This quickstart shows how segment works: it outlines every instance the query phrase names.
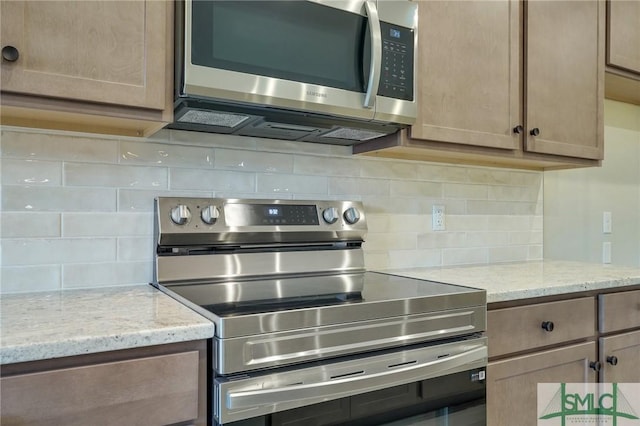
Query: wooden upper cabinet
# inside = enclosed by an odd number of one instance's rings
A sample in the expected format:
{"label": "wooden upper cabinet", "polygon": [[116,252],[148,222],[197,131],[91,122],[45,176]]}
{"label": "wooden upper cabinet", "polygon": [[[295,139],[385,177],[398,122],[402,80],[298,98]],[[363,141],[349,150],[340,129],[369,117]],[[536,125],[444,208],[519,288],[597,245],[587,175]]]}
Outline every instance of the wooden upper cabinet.
{"label": "wooden upper cabinet", "polygon": [[70,1],[0,1],[0,44],[3,49],[0,84],[2,95],[1,124],[135,136],[148,136],[173,120],[173,2],[152,0],[144,1]]}
{"label": "wooden upper cabinet", "polygon": [[539,0],[453,1],[419,0],[417,86],[418,118],[411,128],[396,135],[355,145],[354,153],[401,158],[545,170],[599,165],[603,155],[604,46],[605,0]]}
{"label": "wooden upper cabinet", "polygon": [[513,132],[513,128],[522,124],[521,94],[522,90],[520,59],[522,50],[521,3],[517,1],[420,1],[419,6],[418,77],[418,118],[410,133],[411,138],[468,145],[508,149],[518,149],[521,144]]}
{"label": "wooden upper cabinet", "polygon": [[525,150],[531,152],[599,160],[603,158],[604,46],[605,4],[601,1],[536,1],[525,2],[526,28],[526,58],[525,62],[526,76],[525,104],[527,124]]}
{"label": "wooden upper cabinet", "polygon": [[163,109],[165,104],[165,34],[158,28],[164,28],[166,9],[164,2],[150,1],[44,1],[8,2],[2,1],[2,46],[13,46],[19,51],[19,59],[14,62],[2,61],[2,91],[156,109]]}
{"label": "wooden upper cabinet", "polygon": [[636,0],[609,0],[607,3],[607,65],[629,71],[638,74],[640,79],[640,2]]}

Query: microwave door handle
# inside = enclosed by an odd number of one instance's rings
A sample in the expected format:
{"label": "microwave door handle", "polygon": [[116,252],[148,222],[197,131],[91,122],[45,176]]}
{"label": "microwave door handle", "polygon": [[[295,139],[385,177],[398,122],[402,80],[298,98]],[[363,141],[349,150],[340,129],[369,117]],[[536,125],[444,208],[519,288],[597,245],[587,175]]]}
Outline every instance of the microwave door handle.
{"label": "microwave door handle", "polygon": [[227,409],[231,410],[289,402],[309,400],[320,400],[324,398],[334,398],[367,392],[457,372],[482,365],[486,365],[487,348],[483,345],[449,357],[403,367],[393,368],[386,371],[370,374],[355,374],[351,376],[322,382],[287,386],[280,388],[229,392],[226,397]]}
{"label": "microwave door handle", "polygon": [[365,2],[365,7],[369,23],[369,29],[371,40],[371,61],[369,73],[369,79],[365,95],[364,104],[364,108],[373,108],[375,105],[375,98],[377,95],[380,80],[382,56],[382,42],[380,24],[377,8],[374,1],[369,0]]}

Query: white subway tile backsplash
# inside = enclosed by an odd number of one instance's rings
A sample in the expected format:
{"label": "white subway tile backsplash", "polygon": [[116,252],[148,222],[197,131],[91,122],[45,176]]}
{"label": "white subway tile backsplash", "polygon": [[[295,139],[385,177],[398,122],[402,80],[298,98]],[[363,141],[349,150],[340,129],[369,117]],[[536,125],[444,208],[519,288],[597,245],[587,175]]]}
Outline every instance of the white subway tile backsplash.
{"label": "white subway tile backsplash", "polygon": [[62,237],[99,237],[142,236],[151,235],[153,228],[153,215],[150,213],[126,213],[122,212],[117,214],[109,213],[64,213],[62,216]]}
{"label": "white subway tile backsplash", "polygon": [[329,157],[302,155],[294,155],[293,160],[293,173],[298,174],[332,176],[346,176],[353,177],[360,176],[361,161],[349,158]]}
{"label": "white subway tile backsplash", "polygon": [[13,293],[39,291],[53,291],[61,289],[61,265],[44,265],[16,267],[3,266],[1,270],[0,289],[0,293]]}
{"label": "white subway tile backsplash", "polygon": [[2,266],[17,266],[87,262],[112,261],[116,260],[116,238],[75,238],[73,239],[5,239],[1,240],[2,250]]}
{"label": "white subway tile backsplash", "polygon": [[178,191],[158,190],[118,189],[118,206],[117,210],[123,212],[152,212],[154,205],[154,198],[163,196],[170,197],[177,197],[181,196],[188,197],[210,197],[214,196],[213,191],[188,191],[182,190]]}
{"label": "white subway tile backsplash", "polygon": [[60,212],[83,211],[98,211],[107,212],[116,210],[116,188],[92,188],[70,187],[41,187],[8,185],[3,187],[2,196],[2,211],[43,211]]}
{"label": "white subway tile backsplash", "polygon": [[62,277],[63,281],[62,285],[64,289],[91,288],[109,286],[118,286],[139,284],[144,285],[150,282],[149,278],[153,268],[151,260],[147,262],[128,262],[106,263],[68,264],[63,266],[63,270]]}
{"label": "white subway tile backsplash", "polygon": [[[3,128],[1,135],[2,219],[0,253],[3,280],[0,293],[149,283],[153,278],[153,199],[158,196],[361,200],[370,227],[364,243],[365,263],[368,269],[407,268],[540,259],[542,255],[542,173],[352,156],[348,147],[172,130],[164,130],[147,139],[122,138]],[[431,231],[431,211],[434,204],[446,206],[446,231]]]}
{"label": "white subway tile backsplash", "polygon": [[388,268],[409,268],[418,265],[422,267],[433,267],[442,265],[442,249],[422,249],[418,250],[389,250],[389,261]]}
{"label": "white subway tile backsplash", "polygon": [[369,196],[373,195],[380,196],[389,196],[390,192],[390,185],[388,181],[381,179],[358,178],[346,177],[331,177],[329,180],[329,194],[336,195],[345,195],[356,194],[364,196]]}
{"label": "white subway tile backsplash", "polygon": [[239,192],[255,192],[255,173],[198,169],[170,168],[170,189],[175,190],[189,190]]}
{"label": "white subway tile backsplash", "polygon": [[212,168],[214,161],[214,148],[198,147],[178,145],[169,145],[165,143],[135,142],[131,141],[122,141],[120,144],[120,164],[139,164],[173,167],[187,167]]}
{"label": "white subway tile backsplash", "polygon": [[457,184],[450,184],[447,183],[443,184],[444,198],[454,198],[472,200],[486,200],[488,197],[488,187],[485,185]]}
{"label": "white subway tile backsplash", "polygon": [[488,254],[486,248],[453,248],[442,250],[442,265],[445,266],[470,264],[480,264],[488,262]]}
{"label": "white subway tile backsplash", "polygon": [[413,162],[401,162],[385,160],[375,160],[363,161],[361,167],[361,176],[364,177],[374,178],[397,179],[403,180],[406,179],[416,179],[418,164]]}
{"label": "white subway tile backsplash", "polygon": [[6,212],[0,213],[1,229],[1,234],[2,238],[42,238],[59,237],[61,234],[61,221],[59,213],[21,212],[16,212],[12,213]]}
{"label": "white subway tile backsplash", "polygon": [[1,163],[2,175],[1,181],[3,185],[22,185],[45,186],[58,186],[62,184],[62,163],[60,162],[25,159],[3,159]]}
{"label": "white subway tile backsplash", "polygon": [[124,237],[118,238],[117,245],[117,260],[126,262],[137,261],[144,261],[151,262],[153,259],[153,255],[156,247],[153,244],[153,239],[149,234],[145,237],[140,237],[126,238]]}
{"label": "white subway tile backsplash", "polygon": [[116,163],[118,158],[118,140],[113,139],[77,137],[70,134],[46,134],[37,132],[7,131],[3,130],[0,135],[2,142],[2,157],[7,158],[24,158],[58,160],[91,162]]}
{"label": "white subway tile backsplash", "polygon": [[71,163],[65,163],[64,169],[65,181],[65,185],[70,186],[78,186],[132,188],[136,188],[147,189],[151,188],[168,189],[168,168],[158,167],[130,166],[93,164]]}
{"label": "white subway tile backsplash", "polygon": [[420,249],[438,249],[462,247],[466,247],[467,234],[463,232],[428,232],[430,233],[418,234],[417,247]]}
{"label": "white subway tile backsplash", "polygon": [[417,248],[416,235],[412,233],[377,233],[369,232],[365,240],[364,249],[373,251],[380,250],[411,250]]}
{"label": "white subway tile backsplash", "polygon": [[323,176],[310,176],[282,174],[271,174],[259,173],[257,176],[257,191],[261,193],[269,193],[273,194],[273,198],[277,198],[281,194],[293,194],[297,193],[314,194],[322,195],[327,193],[328,179]]}
{"label": "white subway tile backsplash", "polygon": [[293,173],[293,156],[289,154],[272,153],[268,153],[244,150],[216,149],[215,154],[215,168],[229,170],[257,172],[280,173]]}
{"label": "white subway tile backsplash", "polygon": [[427,197],[442,197],[443,189],[442,183],[401,180],[393,180],[391,183],[390,192],[391,196],[404,196]]}
{"label": "white subway tile backsplash", "polygon": [[509,262],[521,260],[527,258],[529,253],[528,246],[511,246],[507,247],[493,247],[489,249],[489,262],[492,263]]}

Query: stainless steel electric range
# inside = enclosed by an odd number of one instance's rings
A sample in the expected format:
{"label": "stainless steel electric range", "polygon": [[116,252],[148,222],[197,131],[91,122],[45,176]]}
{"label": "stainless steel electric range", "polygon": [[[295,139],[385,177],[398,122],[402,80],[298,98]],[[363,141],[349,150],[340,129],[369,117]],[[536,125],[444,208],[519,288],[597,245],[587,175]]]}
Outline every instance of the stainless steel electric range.
{"label": "stainless steel electric range", "polygon": [[485,291],[470,288],[365,271],[362,245],[367,231],[367,219],[361,202],[201,198],[157,198],[155,207],[156,225],[155,286],[183,302],[215,323],[215,336],[211,341],[211,424],[264,425],[485,425],[485,368],[487,361]]}

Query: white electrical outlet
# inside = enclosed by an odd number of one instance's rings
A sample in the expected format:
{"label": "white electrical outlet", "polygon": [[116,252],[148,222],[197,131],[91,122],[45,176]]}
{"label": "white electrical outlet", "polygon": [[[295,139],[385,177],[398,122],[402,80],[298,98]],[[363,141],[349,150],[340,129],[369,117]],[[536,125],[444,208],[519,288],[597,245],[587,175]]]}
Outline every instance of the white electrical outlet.
{"label": "white electrical outlet", "polygon": [[602,262],[605,264],[609,264],[611,263],[612,251],[612,247],[611,242],[603,242],[602,249]]}
{"label": "white electrical outlet", "polygon": [[432,231],[445,231],[445,206],[441,205],[433,205],[432,210]]}
{"label": "white electrical outlet", "polygon": [[603,233],[606,234],[611,234],[612,232],[612,213],[610,212],[605,212],[607,211],[603,212]]}

